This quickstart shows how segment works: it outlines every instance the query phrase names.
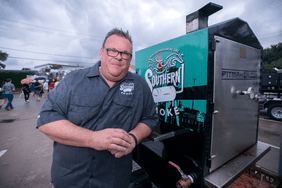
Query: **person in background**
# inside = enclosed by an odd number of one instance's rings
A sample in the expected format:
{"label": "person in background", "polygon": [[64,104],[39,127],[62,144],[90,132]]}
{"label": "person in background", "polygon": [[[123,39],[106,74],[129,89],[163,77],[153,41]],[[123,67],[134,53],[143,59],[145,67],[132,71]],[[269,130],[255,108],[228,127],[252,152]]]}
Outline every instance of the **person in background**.
{"label": "person in background", "polygon": [[8,102],[5,108],[5,109],[9,111],[9,108],[7,107],[10,107],[10,109],[14,109],[13,104],[12,106],[13,96],[13,91],[15,91],[15,88],[14,84],[10,83],[13,81],[9,78],[7,79],[7,83],[5,83],[2,89],[3,90],[5,90],[5,95],[7,96],[8,100]]}
{"label": "person in background", "polygon": [[24,94],[25,100],[28,104],[30,101],[29,100],[30,88],[30,84],[23,84],[22,86],[22,90]]}
{"label": "person in background", "polygon": [[48,136],[54,141],[53,160],[51,172],[52,180],[55,188],[67,187],[84,188],[124,188],[128,187],[131,175],[132,167],[132,151],[138,143],[149,135],[156,125],[158,121],[158,117],[156,113],[155,106],[151,91],[145,80],[139,75],[128,72],[129,67],[132,56],[132,42],[129,33],[118,29],[114,29],[108,33],[100,50],[100,61],[91,67],[74,71],[68,74],[53,91],[49,93],[39,113],[37,121],[37,128]]}
{"label": "person in background", "polygon": [[50,80],[45,81],[47,80],[44,80],[43,87],[44,94],[45,98],[44,96],[45,99],[47,97],[48,89],[48,81]]}
{"label": "person in background", "polygon": [[53,79],[49,85],[49,90],[50,92],[53,88],[54,90],[55,85],[53,80],[55,79]]}
{"label": "person in background", "polygon": [[33,83],[30,83],[30,88],[31,94],[30,98],[34,98],[35,97],[35,93],[36,91],[34,87],[35,87]]}
{"label": "person in background", "polygon": [[55,89],[56,87],[59,83],[60,81],[60,77],[57,77],[57,81],[55,83]]}
{"label": "person in background", "polygon": [[[5,90],[2,89],[2,99],[4,99],[0,106],[0,108],[6,103],[8,103],[8,99],[5,93]],[[2,87],[3,87],[6,82],[3,82]]]}
{"label": "person in background", "polygon": [[40,84],[38,79],[36,79],[36,81],[34,85],[34,87],[36,91],[36,101],[40,101],[40,98],[39,97],[41,92],[42,86],[41,82]]}

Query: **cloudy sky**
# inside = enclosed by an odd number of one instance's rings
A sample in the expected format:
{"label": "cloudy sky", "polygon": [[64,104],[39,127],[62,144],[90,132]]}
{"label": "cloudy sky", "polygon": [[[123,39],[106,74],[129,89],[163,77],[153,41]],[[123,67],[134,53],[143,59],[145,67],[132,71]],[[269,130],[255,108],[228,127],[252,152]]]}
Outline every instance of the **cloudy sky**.
{"label": "cloudy sky", "polygon": [[[145,48],[186,34],[186,15],[196,11],[211,1],[203,0],[131,0],[22,0],[0,0],[0,50],[9,54],[9,59],[5,62],[7,70],[20,70],[24,67],[34,69],[35,66],[50,63],[57,63],[73,65],[91,66],[99,60],[99,50],[106,34],[113,28],[121,28],[130,32],[132,36],[134,52]],[[248,23],[264,48],[269,47],[282,41],[282,0],[215,0],[211,2],[224,6],[223,9],[209,17],[209,26],[232,18],[238,17]],[[132,63],[134,66],[134,55]]]}

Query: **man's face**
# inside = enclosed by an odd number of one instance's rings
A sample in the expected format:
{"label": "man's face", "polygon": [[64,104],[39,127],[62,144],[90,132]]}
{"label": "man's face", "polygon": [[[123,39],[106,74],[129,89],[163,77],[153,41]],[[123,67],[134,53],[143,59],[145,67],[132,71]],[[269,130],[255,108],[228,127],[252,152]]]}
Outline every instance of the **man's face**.
{"label": "man's face", "polygon": [[[125,60],[121,58],[121,54],[119,53],[116,57],[112,57],[107,55],[107,50],[102,47],[100,50],[100,55],[101,63],[100,72],[105,79],[112,82],[116,82],[122,79],[127,74],[130,63],[132,56],[129,60]],[[105,45],[104,47],[110,49],[114,49],[118,51],[123,52],[132,53],[132,47],[128,39],[125,38],[117,35],[112,35],[106,40]]]}

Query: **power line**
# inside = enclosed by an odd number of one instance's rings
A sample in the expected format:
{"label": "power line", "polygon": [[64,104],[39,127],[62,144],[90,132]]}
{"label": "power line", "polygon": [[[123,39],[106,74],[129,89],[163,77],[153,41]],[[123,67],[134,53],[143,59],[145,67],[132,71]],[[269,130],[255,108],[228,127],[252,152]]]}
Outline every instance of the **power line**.
{"label": "power line", "polygon": [[[29,26],[36,27],[44,29],[46,29],[54,31],[60,32],[65,34],[66,33],[78,36],[82,36],[90,38],[94,38],[103,40],[104,38],[105,37],[96,36],[92,36],[83,34],[79,34],[66,31],[54,29],[53,28],[49,28],[36,25],[29,24],[25,23],[17,22],[18,21],[9,20],[1,18],[0,19],[1,20],[2,20],[10,22],[17,23]],[[30,31],[30,29],[32,29],[33,31],[37,31],[35,30],[34,29],[34,28],[24,28],[20,26],[16,25],[6,24],[8,23],[2,23],[0,26],[12,27],[13,28],[21,29]],[[139,41],[136,41],[133,43],[138,44],[147,44],[152,45],[152,43],[143,42]]]}
{"label": "power line", "polygon": [[[6,19],[0,18],[0,20],[2,20],[10,22],[24,25],[29,26],[40,28],[54,31],[58,32],[71,34],[73,35],[84,36],[92,38],[104,39],[104,37],[96,36],[87,35],[83,34],[79,34],[67,31],[55,29],[46,27],[44,27],[36,25],[25,23],[20,22]],[[22,29],[27,29],[25,28],[19,27]],[[16,25],[11,25],[14,26],[18,26]]]}
{"label": "power line", "polygon": [[54,60],[40,59],[29,58],[17,57],[9,56],[8,58],[22,59],[29,60],[44,61],[60,62],[67,63],[80,63],[91,64],[93,63],[81,62],[72,62],[68,61]]}
{"label": "power line", "polygon": [[38,54],[51,55],[57,56],[68,57],[80,58],[93,59],[92,57],[85,57],[75,56],[71,56],[56,54],[52,54],[40,52],[29,51],[25,50],[14,49],[12,48],[0,47],[0,48],[12,50],[17,51],[27,52],[32,53]]}

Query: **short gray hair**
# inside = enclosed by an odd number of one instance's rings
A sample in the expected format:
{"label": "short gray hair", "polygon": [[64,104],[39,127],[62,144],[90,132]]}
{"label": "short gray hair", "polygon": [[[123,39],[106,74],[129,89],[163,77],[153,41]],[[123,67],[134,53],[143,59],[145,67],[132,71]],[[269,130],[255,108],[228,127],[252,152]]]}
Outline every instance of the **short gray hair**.
{"label": "short gray hair", "polygon": [[106,41],[109,37],[113,35],[117,35],[125,38],[129,40],[130,43],[132,48],[133,48],[132,40],[130,35],[128,31],[125,32],[121,29],[115,28],[113,29],[109,32],[107,34],[104,40],[102,47],[106,47],[104,46]]}

